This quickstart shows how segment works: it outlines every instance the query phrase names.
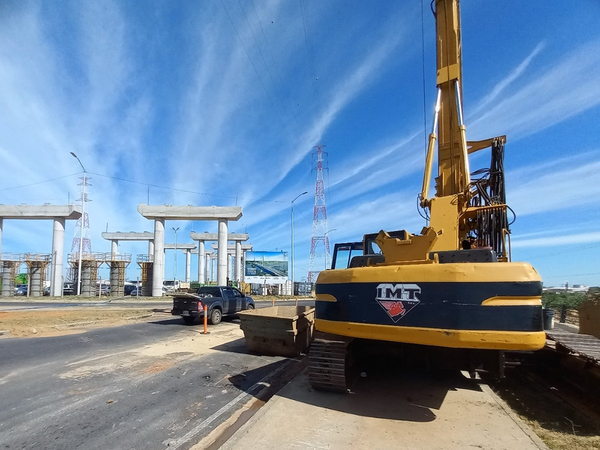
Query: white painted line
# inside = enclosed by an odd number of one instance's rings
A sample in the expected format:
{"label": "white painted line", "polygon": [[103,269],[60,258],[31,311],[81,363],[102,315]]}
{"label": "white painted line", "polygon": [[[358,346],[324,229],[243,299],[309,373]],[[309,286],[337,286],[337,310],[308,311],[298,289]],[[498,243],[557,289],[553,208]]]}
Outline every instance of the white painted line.
{"label": "white painted line", "polygon": [[290,364],[290,360],[288,360],[278,368],[253,385],[247,392],[243,392],[221,408],[180,438],[174,441],[169,441],[166,448],[175,450],[177,449],[189,441],[222,415],[227,412],[238,403],[250,396],[255,391],[266,386],[270,386],[270,383],[263,381],[267,379],[272,378]]}

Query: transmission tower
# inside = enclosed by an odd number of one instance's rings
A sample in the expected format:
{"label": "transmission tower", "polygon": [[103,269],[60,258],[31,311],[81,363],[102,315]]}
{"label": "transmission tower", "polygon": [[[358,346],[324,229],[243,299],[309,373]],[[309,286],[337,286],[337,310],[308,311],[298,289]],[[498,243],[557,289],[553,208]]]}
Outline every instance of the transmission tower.
{"label": "transmission tower", "polygon": [[[327,235],[328,230],[324,183],[323,178],[323,170],[329,170],[324,165],[323,157],[328,154],[323,152],[324,145],[317,145],[315,154],[317,158],[316,163],[316,174],[315,197],[313,216],[312,233],[309,264],[308,281],[312,283],[316,282],[319,272],[329,267],[330,254],[329,239]],[[317,261],[318,265],[315,265]]]}
{"label": "transmission tower", "polygon": [[[83,255],[92,253],[90,234],[89,217],[87,212],[84,212],[77,222],[74,236],[72,241],[71,252],[81,253]],[[85,203],[92,201],[87,196],[86,187],[92,185],[87,182],[92,178],[87,177],[86,173],[84,171],[84,176],[79,178],[83,181],[78,184],[81,188],[81,195],[78,201]],[[76,273],[73,267],[69,271],[67,278],[73,281]]]}

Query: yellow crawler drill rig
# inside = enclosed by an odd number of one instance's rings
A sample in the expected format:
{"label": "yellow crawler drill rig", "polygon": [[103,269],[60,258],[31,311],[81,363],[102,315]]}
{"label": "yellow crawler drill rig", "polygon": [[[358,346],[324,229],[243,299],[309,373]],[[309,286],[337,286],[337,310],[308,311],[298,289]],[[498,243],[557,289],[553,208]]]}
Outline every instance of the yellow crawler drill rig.
{"label": "yellow crawler drill rig", "polygon": [[[417,236],[403,230],[364,235],[362,242],[335,245],[332,269],[321,272],[316,283],[316,312],[315,325],[318,332],[309,355],[309,380],[316,389],[347,391],[347,371],[353,350],[391,343],[417,354],[429,354],[436,358],[447,356],[460,368],[473,372],[478,369],[503,373],[505,351],[527,351],[541,349],[545,343],[541,302],[542,280],[530,263],[511,261],[508,217],[504,186],[503,153],[506,137],[501,136],[477,142],[467,141],[463,117],[460,20],[458,0],[435,0],[437,51],[437,96],[432,131],[429,137],[420,204],[429,215],[429,224]],[[491,148],[491,164],[489,169],[470,173],[469,154]],[[428,197],[436,146],[437,150],[438,174],[435,180],[435,197]]]}

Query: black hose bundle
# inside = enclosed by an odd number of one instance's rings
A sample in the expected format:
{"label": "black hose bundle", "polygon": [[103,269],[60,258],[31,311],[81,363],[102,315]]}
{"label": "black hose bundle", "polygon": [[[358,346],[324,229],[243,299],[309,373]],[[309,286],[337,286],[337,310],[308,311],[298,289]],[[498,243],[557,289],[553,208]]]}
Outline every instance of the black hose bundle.
{"label": "black hose bundle", "polygon": [[[475,223],[471,227],[477,247],[490,247],[500,256],[504,256],[503,239],[503,230],[510,230],[507,216],[506,195],[503,160],[504,156],[504,143],[502,139],[494,139],[492,144],[490,169],[479,169],[472,173],[471,189],[474,194],[469,205],[474,207],[487,206],[493,207],[479,211]],[[493,208],[495,204],[498,208]]]}

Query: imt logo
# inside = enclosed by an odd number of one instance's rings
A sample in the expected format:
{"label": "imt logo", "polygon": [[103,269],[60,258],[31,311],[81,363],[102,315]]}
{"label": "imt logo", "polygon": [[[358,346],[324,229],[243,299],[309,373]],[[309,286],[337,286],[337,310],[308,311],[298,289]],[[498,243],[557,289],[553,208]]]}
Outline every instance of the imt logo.
{"label": "imt logo", "polygon": [[390,299],[407,300],[414,300],[419,301],[415,294],[421,294],[421,288],[415,284],[400,284],[382,283],[377,286],[377,300],[386,300]]}
{"label": "imt logo", "polygon": [[411,310],[421,302],[416,294],[421,294],[421,288],[415,284],[401,284],[381,283],[376,288],[376,300],[392,320],[396,323],[402,318]]}

